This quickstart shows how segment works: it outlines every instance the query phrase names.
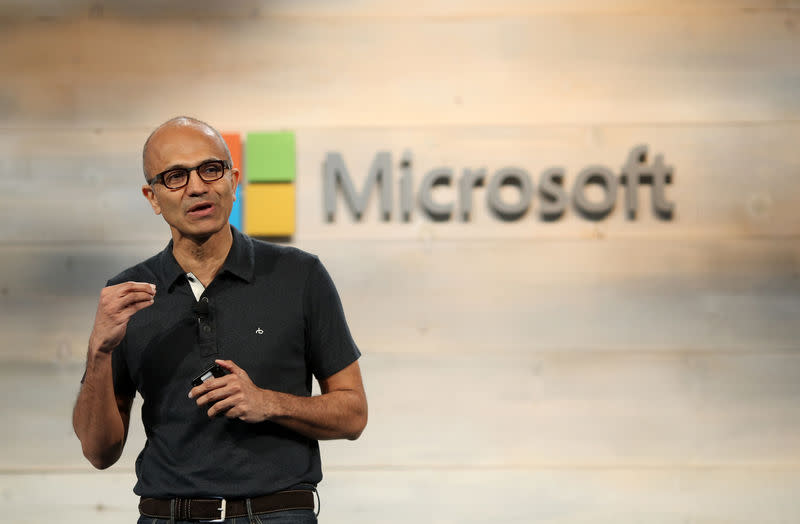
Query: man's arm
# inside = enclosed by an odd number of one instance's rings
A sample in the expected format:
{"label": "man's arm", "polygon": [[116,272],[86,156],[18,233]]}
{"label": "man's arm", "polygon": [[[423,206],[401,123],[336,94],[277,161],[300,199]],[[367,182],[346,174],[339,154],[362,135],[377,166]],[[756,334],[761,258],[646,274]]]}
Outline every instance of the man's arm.
{"label": "man's arm", "polygon": [[90,338],[85,377],[73,413],[73,428],[81,443],[84,455],[97,469],[106,469],[119,459],[127,437],[131,407],[134,398],[115,394],[112,374],[111,353],[121,342],[125,334],[130,317],[136,312],[152,304],[156,286],[147,283],[127,282],[104,288],[101,293],[92,333]]}
{"label": "man's arm", "polygon": [[198,406],[210,405],[208,412],[209,418],[219,414],[253,423],[267,421],[275,422],[313,439],[320,440],[348,438],[353,441],[359,437],[367,423],[367,402],[358,362],[354,362],[328,378],[320,380],[321,395],[309,397],[298,396],[259,388],[253,384],[246,372],[231,361],[217,360],[218,364],[230,371],[229,375],[209,380],[191,390],[189,396],[197,401]]}
{"label": "man's arm", "polygon": [[81,442],[83,453],[93,466],[99,469],[104,469],[114,464],[121,455],[127,436],[133,398],[115,395],[111,374],[110,353],[88,358],[86,375],[73,411],[73,428]]}

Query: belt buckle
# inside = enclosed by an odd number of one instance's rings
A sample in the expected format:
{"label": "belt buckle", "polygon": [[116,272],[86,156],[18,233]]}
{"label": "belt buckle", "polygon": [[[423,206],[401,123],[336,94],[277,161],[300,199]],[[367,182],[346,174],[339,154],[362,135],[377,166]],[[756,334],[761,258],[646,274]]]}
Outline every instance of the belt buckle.
{"label": "belt buckle", "polygon": [[220,516],[218,519],[208,520],[204,520],[201,522],[216,523],[223,523],[226,518],[226,499],[222,497],[210,497],[220,501],[220,507],[216,509],[220,512]]}

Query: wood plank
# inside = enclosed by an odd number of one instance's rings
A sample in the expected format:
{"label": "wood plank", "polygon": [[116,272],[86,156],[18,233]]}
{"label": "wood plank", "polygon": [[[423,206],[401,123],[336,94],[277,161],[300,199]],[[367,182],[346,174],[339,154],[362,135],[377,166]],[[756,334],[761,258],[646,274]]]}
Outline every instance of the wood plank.
{"label": "wood plank", "polygon": [[260,0],[230,0],[223,6],[217,2],[205,0],[175,0],[166,5],[156,0],[142,0],[132,3],[121,0],[40,0],[34,3],[18,0],[5,0],[0,6],[0,15],[14,17],[88,16],[97,18],[134,16],[139,17],[244,17],[316,17],[337,18],[360,17],[438,17],[513,16],[547,13],[693,13],[715,11],[729,12],[747,10],[782,11],[800,8],[800,2],[793,0],[766,2],[761,0],[610,0],[600,3],[589,0],[505,0],[489,3],[476,0],[409,0],[399,8],[394,2],[357,0],[339,1],[333,4],[325,0],[306,0],[299,2],[288,0],[272,0],[267,3]]}
{"label": "wood plank", "polygon": [[[796,145],[800,139],[800,124],[719,126],[606,126],[482,127],[297,129],[297,242],[322,239],[410,239],[426,242],[455,239],[675,238],[700,237],[797,236],[800,232],[800,219],[794,207],[800,195],[795,175],[800,168]],[[167,228],[160,217],[155,216],[141,194],[140,147],[149,131],[51,131],[0,131],[0,149],[4,170],[17,176],[0,178],[1,243],[50,243],[147,242],[150,246],[165,243]],[[428,170],[444,166],[454,169],[456,181],[465,169],[485,168],[489,176],[505,166],[523,167],[537,184],[544,170],[555,166],[565,168],[565,188],[571,193],[579,170],[598,163],[618,174],[633,146],[648,143],[650,158],[660,153],[675,170],[673,183],[665,189],[666,198],[676,205],[673,220],[662,220],[652,212],[650,185],[639,189],[639,212],[633,221],[624,215],[625,189],[619,187],[615,209],[604,219],[596,222],[578,215],[571,201],[563,217],[551,222],[541,220],[537,195],[526,215],[510,223],[493,216],[486,203],[486,187],[473,189],[473,215],[468,223],[457,216],[446,222],[434,222],[416,207],[409,223],[400,220],[398,203],[391,221],[380,221],[377,196],[373,194],[361,222],[355,222],[339,195],[335,222],[327,222],[323,207],[322,166],[328,151],[340,151],[357,188],[361,189],[377,151],[389,151],[397,164],[406,149],[412,152],[415,190]],[[435,199],[455,202],[455,187],[436,189]],[[395,186],[401,175],[395,164]],[[519,198],[512,188],[508,200]]]}
{"label": "wood plank", "polygon": [[[740,244],[718,245],[688,242],[663,244],[643,242],[582,244],[559,243],[522,245],[518,242],[456,243],[420,244],[410,250],[389,244],[348,250],[335,255],[332,248],[323,257],[337,279],[351,326],[366,350],[405,353],[522,352],[573,349],[655,351],[677,349],[719,349],[738,350],[798,347],[794,320],[800,311],[796,256],[769,255],[759,261],[750,258]],[[751,248],[767,255],[767,244],[752,244]],[[363,265],[354,264],[353,260],[369,261]]]}
{"label": "wood plank", "polygon": [[373,473],[331,473],[323,487],[322,518],[336,522],[391,522],[484,523],[490,521],[521,523],[541,522],[565,524],[640,522],[671,524],[690,522],[763,522],[787,524],[796,520],[799,513],[793,489],[798,485],[794,471],[668,471],[623,470],[577,471],[548,470],[526,471],[428,471]]}
{"label": "wood plank", "polygon": [[[0,116],[7,127],[68,127],[151,126],[173,114],[198,114],[226,126],[338,126],[599,123],[784,121],[800,119],[800,102],[795,95],[800,81],[794,61],[799,49],[796,11],[754,11],[686,14],[551,14],[473,18],[347,18],[340,20],[306,18],[100,19],[13,19],[5,23],[5,38],[0,45],[0,71],[6,79],[0,91]],[[205,37],[210,32],[236,36],[222,41]],[[152,60],[152,49],[159,49],[159,60]]]}
{"label": "wood plank", "polygon": [[[800,467],[797,457],[800,450],[800,352],[777,353],[669,352],[650,354],[617,351],[603,353],[532,352],[526,355],[412,355],[367,353],[360,359],[370,406],[370,423],[359,441],[322,442],[325,467],[350,468],[631,468]],[[0,448],[0,471],[91,471],[72,432],[70,415],[84,366],[77,364],[50,365],[5,362],[2,373],[0,406],[13,423],[0,426],[0,441],[14,444]],[[131,470],[145,439],[136,399],[127,446],[116,469]]]}
{"label": "wood plank", "polygon": [[[519,523],[542,522],[557,524],[575,524],[637,522],[672,524],[696,522],[788,524],[797,521],[800,509],[796,494],[800,486],[800,475],[797,470],[780,468],[759,470],[649,470],[627,469],[597,470],[556,470],[444,471],[329,471],[320,487],[322,507],[320,517],[322,522],[355,524],[424,522],[469,524],[496,521]],[[5,495],[5,514],[9,521],[22,524],[53,521],[113,524],[132,522],[137,516],[137,500],[129,491],[132,481],[130,474],[104,472],[91,475],[77,474],[0,475],[0,489]]]}
{"label": "wood plank", "polygon": [[[800,255],[800,245],[780,239],[685,239],[678,243],[658,239],[550,240],[528,243],[509,239],[422,243],[414,241],[389,242],[349,241],[342,250],[339,239],[314,239],[294,245],[320,257],[340,287],[352,294],[366,284],[370,287],[390,285],[425,299],[424,291],[434,284],[440,289],[472,286],[475,290],[486,291],[495,286],[503,287],[501,295],[506,296],[514,284],[539,288],[568,286],[574,290],[589,286],[603,287],[638,281],[644,284],[649,279],[674,279],[671,289],[678,293],[677,285],[695,283],[687,292],[702,288],[736,293],[791,294],[794,290],[785,286],[796,276]],[[108,278],[162,250],[167,244],[163,243],[143,244],[133,242],[117,245],[0,245],[0,294],[14,298],[43,296],[48,299],[95,298]],[[395,295],[384,287],[375,294]],[[398,285],[391,282],[398,278],[404,278]]]}
{"label": "wood plank", "polygon": [[[334,277],[357,343],[368,353],[513,354],[535,351],[666,351],[677,350],[779,351],[798,347],[800,327],[795,320],[800,312],[799,250],[797,244],[778,240],[632,240],[521,242],[515,240],[442,242],[330,241],[304,242],[299,246],[319,255]],[[100,289],[112,275],[162,249],[162,245],[136,246],[12,247],[0,248],[0,331],[4,336],[3,358],[55,361],[83,359]]]}
{"label": "wood plank", "polygon": [[444,17],[522,15],[546,13],[661,13],[754,10],[788,10],[800,8],[800,2],[793,0],[770,2],[755,0],[608,0],[600,3],[589,0],[503,0],[489,4],[478,0],[409,0],[399,9],[391,2],[366,2],[362,0],[351,0],[334,6],[324,0],[293,2],[289,0],[280,0],[271,4],[264,14],[292,16],[380,16],[393,17],[416,16],[440,16]]}

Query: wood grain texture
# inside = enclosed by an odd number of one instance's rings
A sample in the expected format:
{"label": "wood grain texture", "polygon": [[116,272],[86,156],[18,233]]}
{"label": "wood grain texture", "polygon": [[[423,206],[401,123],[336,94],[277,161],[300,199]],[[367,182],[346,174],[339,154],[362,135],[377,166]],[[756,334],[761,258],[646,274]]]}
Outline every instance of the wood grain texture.
{"label": "wood grain texture", "polygon": [[[797,459],[800,448],[800,352],[738,354],[679,351],[650,354],[620,351],[601,353],[534,352],[510,356],[487,352],[483,355],[366,354],[361,361],[370,407],[370,422],[360,440],[322,443],[324,467],[365,469],[486,468],[616,468],[800,467]],[[9,444],[0,449],[0,471],[90,471],[71,428],[71,413],[83,366],[7,363],[3,367],[0,407],[15,422],[0,427],[0,441]],[[116,468],[132,471],[135,458],[145,443],[137,399],[125,453]]]}
{"label": "wood grain texture", "polygon": [[[654,238],[797,236],[800,232],[800,218],[795,209],[798,191],[800,124],[779,123],[756,125],[671,126],[656,125],[616,126],[468,127],[337,129],[309,128],[295,130],[297,143],[297,242],[326,238],[388,240],[411,239],[420,241],[489,239]],[[142,195],[140,148],[149,131],[0,131],[0,161],[7,176],[0,178],[0,217],[4,224],[0,234],[0,243],[53,244],[142,242],[152,246],[163,242],[168,229],[161,218],[154,215]],[[545,168],[565,168],[565,187],[570,194],[579,171],[590,165],[603,165],[618,174],[632,147],[648,143],[650,159],[660,153],[675,170],[673,181],[666,189],[666,198],[676,205],[673,220],[661,220],[652,211],[650,185],[639,188],[639,212],[633,221],[624,215],[624,187],[618,188],[616,207],[606,219],[594,221],[578,216],[571,201],[563,218],[545,223],[539,216],[540,197],[535,196],[527,214],[515,222],[504,222],[491,214],[487,206],[485,186],[472,191],[474,214],[468,223],[455,216],[449,222],[435,223],[416,207],[409,222],[400,221],[397,202],[392,220],[384,222],[379,218],[377,194],[373,194],[362,221],[356,223],[339,195],[336,222],[327,222],[323,210],[322,166],[328,151],[340,151],[356,185],[360,190],[377,151],[392,152],[396,186],[400,176],[398,166],[404,151],[411,151],[415,191],[427,171],[444,166],[454,169],[454,186],[435,190],[435,200],[456,203],[456,184],[464,169],[485,168],[489,176],[505,166],[525,168],[536,184]],[[519,198],[512,189],[508,201]],[[396,203],[399,199],[399,188],[394,187]],[[243,134],[257,129],[239,128]]]}
{"label": "wood grain texture", "polygon": [[[670,351],[674,350],[781,351],[796,348],[800,333],[796,319],[800,311],[800,254],[795,243],[778,240],[660,240],[544,241],[524,243],[513,240],[458,242],[413,242],[337,241],[308,241],[299,246],[319,255],[335,279],[355,339],[367,353],[514,354],[535,351]],[[5,248],[1,251],[0,328],[5,338],[0,358],[57,361],[83,358],[100,288],[112,276],[163,247],[124,246]]]}
{"label": "wood grain texture", "polygon": [[[140,24],[136,19],[6,19],[0,51],[0,73],[6,78],[0,90],[0,115],[5,127],[150,127],[174,114],[197,114],[222,126],[371,126],[596,123],[787,121],[800,119],[800,103],[796,94],[800,81],[795,62],[800,46],[797,11],[718,11],[704,15],[662,14],[551,14],[448,19],[426,18],[345,18],[338,20],[306,18],[156,18]],[[223,46],[209,33],[225,35]]]}
{"label": "wood grain texture", "polygon": [[[141,198],[140,146],[154,125],[177,113],[197,115],[225,131],[293,130],[297,136],[297,246],[320,255],[335,280],[357,342],[370,405],[370,424],[358,442],[323,442],[322,521],[354,523],[471,522],[795,524],[800,518],[800,323],[800,216],[797,209],[800,130],[800,4],[799,0],[425,1],[190,1],[77,0],[0,3],[0,334],[0,501],[0,520],[12,522],[132,522],[136,514],[133,463],[144,442],[137,399],[130,439],[121,461],[111,471],[95,472],[82,457],[69,422],[99,289],[109,277],[164,247],[169,230]],[[677,205],[673,221],[661,221],[650,210],[649,189],[639,190],[640,212],[635,221],[622,216],[622,188],[614,212],[602,222],[586,221],[571,210],[556,222],[541,222],[537,206],[516,223],[503,223],[486,211],[484,188],[475,189],[473,221],[433,223],[416,210],[410,223],[379,221],[374,197],[361,224],[342,210],[333,225],[322,218],[321,167],[326,151],[340,150],[359,185],[377,151],[412,152],[415,183],[431,168],[524,167],[536,180],[546,167],[565,167],[568,189],[581,167],[601,163],[617,173],[631,147],[645,142],[677,170],[666,196]],[[439,187],[436,199],[451,199],[454,191]]]}
{"label": "wood grain texture", "polygon": [[499,16],[515,16],[546,13],[573,13],[586,14],[609,13],[692,13],[746,11],[786,11],[800,8],[800,3],[795,0],[704,0],[700,1],[682,0],[609,0],[602,2],[587,0],[505,0],[488,3],[477,0],[411,0],[404,2],[400,10],[395,3],[358,0],[341,0],[333,3],[326,0],[304,0],[300,2],[291,0],[228,0],[224,5],[212,0],[176,0],[167,4],[154,0],[143,0],[133,3],[122,0],[40,0],[34,3],[18,0],[4,0],[0,5],[0,15],[20,17],[130,17],[190,17],[194,18],[213,17],[293,17],[316,18],[382,17],[387,18],[432,17],[453,18]]}
{"label": "wood grain texture", "polygon": [[[477,471],[449,470],[373,471],[331,471],[321,485],[321,522],[354,524],[428,522],[440,524],[478,524],[499,519],[513,523],[582,524],[632,522],[663,524],[685,523],[768,524],[794,524],[800,508],[796,494],[800,486],[800,475],[795,469],[767,468],[762,470],[706,469],[680,471],[672,469],[636,470],[617,468],[606,470],[563,471],[558,469]],[[5,495],[5,516],[15,523],[34,524],[51,521],[113,524],[133,522],[137,515],[137,498],[129,491],[133,481],[131,474],[103,472],[94,474],[0,475],[0,491]]]}

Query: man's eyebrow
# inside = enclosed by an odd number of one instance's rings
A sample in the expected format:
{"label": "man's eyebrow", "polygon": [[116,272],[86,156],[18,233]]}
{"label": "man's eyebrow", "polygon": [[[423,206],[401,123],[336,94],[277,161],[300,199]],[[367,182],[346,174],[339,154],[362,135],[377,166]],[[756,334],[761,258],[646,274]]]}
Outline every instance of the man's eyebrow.
{"label": "man's eyebrow", "polygon": [[211,157],[201,161],[195,165],[189,166],[185,164],[175,164],[168,167],[159,172],[162,173],[176,169],[185,169],[194,168],[204,163],[212,161],[217,161],[224,162],[224,160],[215,157]]}

